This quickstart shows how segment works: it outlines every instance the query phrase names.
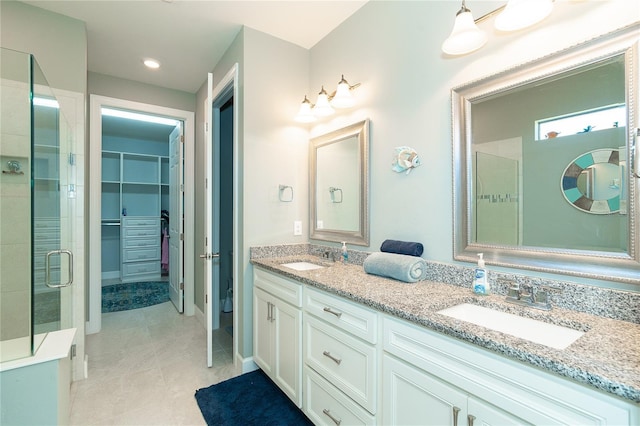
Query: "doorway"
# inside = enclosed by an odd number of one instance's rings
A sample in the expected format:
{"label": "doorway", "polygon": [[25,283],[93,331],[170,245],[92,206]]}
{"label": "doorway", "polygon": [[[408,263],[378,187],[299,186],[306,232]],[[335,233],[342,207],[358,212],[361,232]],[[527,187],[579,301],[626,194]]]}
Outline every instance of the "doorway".
{"label": "doorway", "polygon": [[238,181],[237,92],[238,64],[236,63],[214,89],[212,73],[208,75],[208,96],[205,106],[207,126],[205,153],[205,181],[211,184],[206,184],[205,239],[204,255],[205,261],[204,281],[207,324],[208,348],[208,367],[213,365],[214,330],[223,329],[226,334],[231,334],[235,366],[237,361],[238,347],[238,303],[237,298],[239,265],[239,210],[238,206],[239,194]]}
{"label": "doorway", "polygon": [[[91,111],[90,122],[91,128],[89,192],[90,201],[89,224],[89,249],[92,255],[89,259],[89,318],[86,329],[87,334],[99,332],[101,327],[103,271],[103,249],[103,229],[114,234],[120,234],[126,221],[132,221],[137,216],[156,216],[159,226],[162,220],[160,205],[170,203],[169,182],[169,156],[156,156],[155,161],[149,153],[127,154],[108,154],[106,163],[103,152],[103,110],[133,111],[159,117],[168,117],[183,124],[183,136],[184,170],[192,169],[194,158],[194,113],[190,112],[95,95],[91,95]],[[183,212],[174,213],[173,223],[183,223],[183,232],[177,237],[184,242],[183,262],[184,268],[182,289],[184,296],[184,314],[194,315],[193,266],[194,262],[193,241],[193,220],[194,203],[193,176],[187,173],[184,178]],[[126,276],[122,261],[126,255],[118,239],[120,259],[120,277]],[[113,178],[118,177],[118,182],[108,180],[106,187],[104,181],[105,173],[111,173]],[[160,244],[151,250],[160,252],[162,240],[159,233],[156,237],[154,228],[154,236]],[[104,218],[110,215],[114,224],[117,217],[118,225],[105,225]],[[132,272],[145,274],[144,267]],[[163,171],[167,181],[163,185]],[[118,165],[118,171],[114,172],[114,165]],[[137,215],[129,209],[136,209]],[[102,193],[106,190],[107,199]],[[109,228],[118,228],[117,232]],[[169,218],[167,225],[173,221]]]}

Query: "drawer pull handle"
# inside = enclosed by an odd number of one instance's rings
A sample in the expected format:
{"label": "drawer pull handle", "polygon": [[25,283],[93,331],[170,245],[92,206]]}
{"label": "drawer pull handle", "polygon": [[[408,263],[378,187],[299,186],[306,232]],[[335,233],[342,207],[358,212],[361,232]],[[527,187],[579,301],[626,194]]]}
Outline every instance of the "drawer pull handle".
{"label": "drawer pull handle", "polygon": [[334,361],[337,365],[340,365],[341,363],[341,359],[334,357],[331,353],[327,351],[323,351],[323,355],[329,358]]}
{"label": "drawer pull handle", "polygon": [[340,318],[342,314],[341,312],[337,312],[333,310],[329,307],[324,307],[323,310],[325,312],[327,312],[336,316],[336,317]]}
{"label": "drawer pull handle", "polygon": [[452,406],[453,414],[453,426],[457,426],[458,422],[458,416],[461,409],[458,407],[454,406],[453,408]]}
{"label": "drawer pull handle", "polygon": [[327,409],[323,409],[323,413],[327,416],[338,426],[341,424],[341,420],[335,418],[330,412],[331,411]]}
{"label": "drawer pull handle", "polygon": [[474,420],[477,418],[474,416],[469,414],[467,417],[467,420],[468,426],[473,426],[474,422]]}

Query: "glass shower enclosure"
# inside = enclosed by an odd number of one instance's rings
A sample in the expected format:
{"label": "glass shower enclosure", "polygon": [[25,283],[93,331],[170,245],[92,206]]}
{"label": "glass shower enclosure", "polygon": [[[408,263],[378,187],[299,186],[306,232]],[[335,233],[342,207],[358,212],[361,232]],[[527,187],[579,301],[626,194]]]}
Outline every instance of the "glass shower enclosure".
{"label": "glass shower enclosure", "polygon": [[70,169],[74,159],[70,151],[71,129],[50,86],[33,55],[1,48],[0,57],[0,302],[0,362],[32,356],[48,332],[72,327],[71,291],[73,280],[73,254],[67,249],[72,234],[68,202],[76,193]]}

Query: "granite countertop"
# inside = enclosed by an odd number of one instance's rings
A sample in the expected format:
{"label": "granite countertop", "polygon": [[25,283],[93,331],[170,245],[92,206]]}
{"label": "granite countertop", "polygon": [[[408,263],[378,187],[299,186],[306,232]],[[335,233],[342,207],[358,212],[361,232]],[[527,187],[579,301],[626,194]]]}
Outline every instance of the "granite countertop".
{"label": "granite countertop", "polygon": [[[388,314],[482,347],[505,356],[546,370],[640,404],[640,325],[632,323],[559,308],[545,311],[509,304],[502,295],[475,296],[470,288],[430,281],[424,281],[410,284],[365,273],[361,265],[333,263],[312,255],[299,255],[286,257],[251,259],[253,264],[317,288],[349,299]],[[587,332],[564,350],[555,349],[436,313],[440,310],[457,305],[463,303],[471,303]],[[316,263],[324,263],[329,267],[306,271],[298,271],[285,267],[280,264],[295,261],[310,261]]]}

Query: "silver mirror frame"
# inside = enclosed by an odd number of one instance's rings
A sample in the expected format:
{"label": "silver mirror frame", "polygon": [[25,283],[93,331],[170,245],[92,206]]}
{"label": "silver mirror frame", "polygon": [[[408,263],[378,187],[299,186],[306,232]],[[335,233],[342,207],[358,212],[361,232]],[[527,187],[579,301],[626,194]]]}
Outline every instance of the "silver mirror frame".
{"label": "silver mirror frame", "polygon": [[628,252],[624,253],[559,249],[542,247],[489,245],[471,242],[472,213],[471,168],[471,104],[510,89],[618,55],[624,55],[625,67],[627,118],[626,145],[632,172],[638,168],[639,147],[633,151],[639,142],[635,136],[638,123],[636,100],[639,49],[638,35],[640,24],[637,23],[559,52],[496,74],[452,89],[453,202],[453,256],[455,260],[476,263],[478,253],[483,252],[486,263],[490,265],[634,284],[640,285],[640,236],[637,229],[640,213],[638,190],[639,180],[631,175],[629,179],[628,226]]}
{"label": "silver mirror frame", "polygon": [[[314,138],[310,140],[309,162],[310,170],[309,181],[310,239],[335,242],[340,242],[344,241],[351,244],[365,246],[369,246],[369,205],[368,201],[369,187],[369,120],[367,119],[348,126]],[[349,231],[330,229],[317,229],[317,203],[318,195],[316,190],[317,176],[317,149],[321,147],[355,136],[358,140],[359,146],[359,168],[360,188],[359,231]]]}

